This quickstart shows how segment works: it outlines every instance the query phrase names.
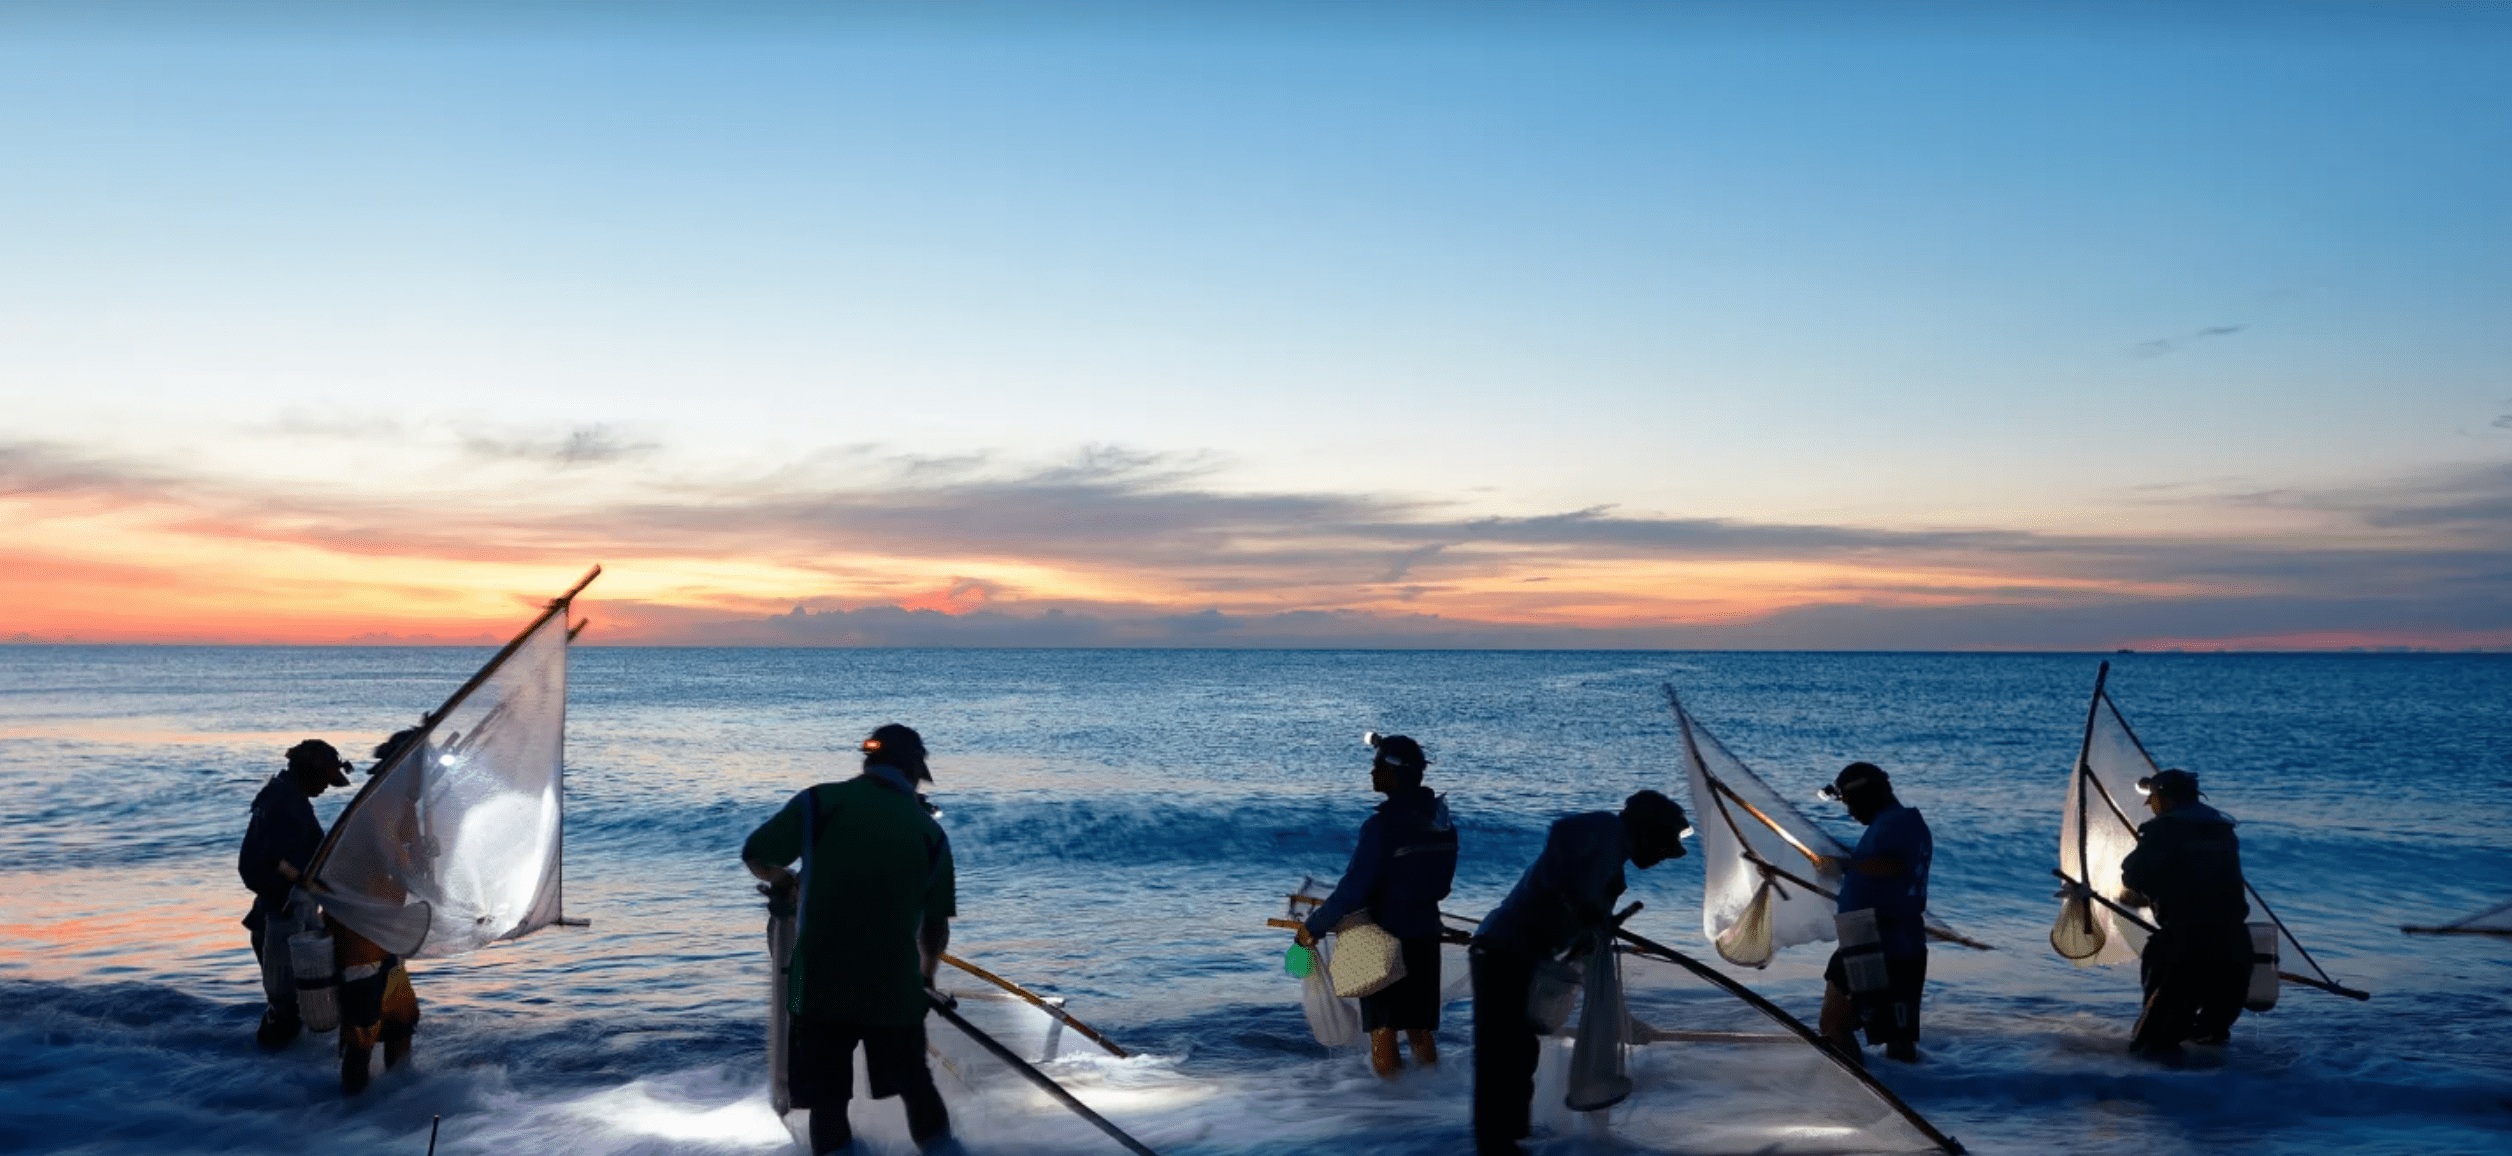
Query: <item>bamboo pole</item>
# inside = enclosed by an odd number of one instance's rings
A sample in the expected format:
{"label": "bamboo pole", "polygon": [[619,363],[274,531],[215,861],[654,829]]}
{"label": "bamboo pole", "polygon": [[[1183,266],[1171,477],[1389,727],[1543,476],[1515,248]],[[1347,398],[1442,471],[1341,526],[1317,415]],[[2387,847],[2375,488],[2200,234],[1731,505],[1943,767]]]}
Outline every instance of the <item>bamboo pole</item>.
{"label": "bamboo pole", "polygon": [[524,642],[554,615],[564,614],[573,599],[602,574],[602,567],[596,564],[563,594],[549,603],[547,607],[516,635],[423,721],[418,733],[400,747],[384,765],[371,768],[366,782],[334,821],[305,875],[315,878],[342,832],[350,825],[346,822],[399,764],[423,749],[425,740],[432,735],[437,725],[503,665]]}
{"label": "bamboo pole", "polygon": [[1132,1137],[1086,1105],[1055,1081],[958,1015],[947,998],[928,993],[931,1009],[990,1053],[1038,1086],[1043,1091],[1138,1156],[1159,1156],[1156,1152]]}
{"label": "bamboo pole", "polygon": [[1062,1009],[1019,984],[946,952],[941,958],[943,962],[999,987],[1033,1005],[1084,1036],[1118,1058],[1127,1058],[1130,1054],[1097,1031]]}
{"label": "bamboo pole", "polygon": [[1839,1052],[1811,1029],[1766,998],[1720,972],[1673,950],[1619,927],[1614,928],[1615,934],[1638,948],[1640,954],[1678,965],[1754,1007],[1835,1063],[1947,1153],[1962,1156],[1967,1150],[1954,1138],[1940,1131],[1856,1062]]}

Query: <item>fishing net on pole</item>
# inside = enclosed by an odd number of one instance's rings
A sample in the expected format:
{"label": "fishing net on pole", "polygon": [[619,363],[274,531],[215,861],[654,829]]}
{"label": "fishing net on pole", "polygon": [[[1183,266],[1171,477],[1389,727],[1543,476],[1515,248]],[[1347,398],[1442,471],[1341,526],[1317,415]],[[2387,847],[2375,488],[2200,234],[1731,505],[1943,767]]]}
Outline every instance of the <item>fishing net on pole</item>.
{"label": "fishing net on pole", "polygon": [[549,925],[561,919],[562,777],[568,638],[563,599],[495,660],[374,776],[336,823],[315,866],[313,891],[327,912],[392,954],[421,958],[454,956]]}
{"label": "fishing net on pole", "polygon": [[[2116,900],[2122,890],[2121,865],[2137,841],[2135,818],[2143,813],[2143,798],[2135,784],[2159,771],[2106,694],[2097,693],[2082,750],[2081,766],[2071,777],[2062,819],[2059,869],[2072,883],[2084,884],[2100,896]],[[2113,964],[2137,959],[2149,933],[2128,915],[2083,893],[2083,889],[2072,885],[2062,890],[2062,909],[2050,932],[2053,948],[2080,967]],[[2153,916],[2148,909],[2127,908],[2151,924]]]}
{"label": "fishing net on pole", "polygon": [[[1759,1010],[1676,966],[1628,951],[1616,952],[1621,998],[1592,1006],[1624,1009],[1619,1025],[1593,1027],[1586,1008],[1573,1022],[1574,1031],[1543,1039],[1534,1100],[1534,1122],[1556,1136],[1610,1134],[1613,1145],[1647,1151],[1801,1154],[1938,1151],[1935,1141],[1822,1052]],[[1597,1088],[1590,1065],[1610,1052],[1620,1063],[1620,1097],[1601,1111],[1579,1111],[1579,1096]],[[1600,1048],[1582,1037],[1591,1030],[1605,1033],[1613,1046]]]}
{"label": "fishing net on pole", "polygon": [[1679,739],[1692,805],[1690,815],[1702,847],[1704,864],[1703,933],[1724,959],[1742,966],[1764,967],[1778,948],[1833,939],[1839,873],[1818,870],[1812,856],[1845,858],[1850,852],[1767,785],[1690,714],[1670,690],[1666,692],[1681,731]]}

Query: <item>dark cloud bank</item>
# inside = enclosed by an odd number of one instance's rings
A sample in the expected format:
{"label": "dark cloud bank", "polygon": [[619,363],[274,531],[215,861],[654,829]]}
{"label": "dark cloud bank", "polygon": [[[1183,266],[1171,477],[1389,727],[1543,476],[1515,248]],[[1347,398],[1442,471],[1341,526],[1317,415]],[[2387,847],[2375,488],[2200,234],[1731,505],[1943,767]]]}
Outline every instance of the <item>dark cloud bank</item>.
{"label": "dark cloud bank", "polygon": [[[2252,493],[2220,500],[2316,517],[2326,533],[2233,541],[2147,535],[2056,535],[1996,529],[1899,529],[1626,515],[1605,507],[1524,518],[1453,518],[1438,504],[1361,494],[1228,492],[1208,488],[1194,462],[1101,450],[1056,468],[1017,470],[979,459],[895,459],[879,483],[829,484],[798,470],[703,484],[647,476],[620,498],[566,505],[511,497],[394,499],[250,486],[96,456],[57,444],[0,442],[0,497],[59,509],[134,511],[178,530],[381,557],[444,557],[576,567],[589,560],[753,558],[831,575],[831,584],[928,565],[933,589],[974,590],[956,572],[970,562],[1022,562],[1155,582],[1169,602],[1220,608],[1181,615],[1146,606],[1023,602],[1018,592],[980,583],[986,606],[966,613],[832,607],[800,590],[793,613],[736,613],[663,604],[603,603],[619,637],[674,644],[958,646],[1299,646],[1920,649],[1985,647],[2095,649],[2141,641],[2360,635],[2499,642],[2512,627],[2512,466],[2499,465],[2349,491]],[[1254,613],[1249,604],[1366,605],[1415,599],[1461,579],[1515,579],[1520,617],[1576,614],[1580,596],[1542,582],[1547,566],[1593,563],[1812,561],[1949,575],[1942,587],[1875,591],[1741,621],[1573,628],[1345,610]],[[640,456],[653,447],[590,427],[503,447],[554,465]],[[1981,574],[2007,575],[2002,589],[1978,590]],[[1953,605],[1907,605],[1915,592]]]}

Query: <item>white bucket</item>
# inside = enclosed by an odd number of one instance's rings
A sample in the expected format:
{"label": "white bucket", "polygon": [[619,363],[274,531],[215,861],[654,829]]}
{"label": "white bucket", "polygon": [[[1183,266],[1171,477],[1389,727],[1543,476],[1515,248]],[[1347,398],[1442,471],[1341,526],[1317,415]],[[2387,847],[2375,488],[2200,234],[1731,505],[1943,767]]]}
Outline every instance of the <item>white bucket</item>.
{"label": "white bucket", "polygon": [[2247,925],[2251,941],[2253,961],[2244,1008],[2252,1012],[2264,1012],[2275,1007],[2281,988],[2278,926],[2272,922],[2252,922]]}
{"label": "white bucket", "polygon": [[289,939],[288,947],[293,967],[300,1016],[306,1030],[319,1033],[335,1030],[339,1024],[338,977],[331,938],[324,930],[299,932]]}

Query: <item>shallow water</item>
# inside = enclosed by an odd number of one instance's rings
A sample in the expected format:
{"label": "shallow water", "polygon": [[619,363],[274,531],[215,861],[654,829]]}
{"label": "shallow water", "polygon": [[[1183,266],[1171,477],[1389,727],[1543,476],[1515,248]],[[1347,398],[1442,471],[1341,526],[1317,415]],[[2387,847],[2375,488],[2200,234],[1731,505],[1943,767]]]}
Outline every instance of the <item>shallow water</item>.
{"label": "shallow water", "polygon": [[[2376,996],[2364,1004],[2289,987],[2276,1011],[2244,1020],[2219,1065],[2163,1072],[2118,1054],[2138,1002],[2133,969],[2074,970],[2047,950],[2057,811],[2097,660],[2094,656],[1546,653],[578,650],[569,724],[568,912],[594,923],[412,969],[427,1011],[415,1064],[344,1103],[322,1042],[265,1058],[250,1041],[259,1002],[232,859],[250,797],[292,741],[316,734],[356,753],[436,704],[486,655],[478,650],[7,647],[0,662],[0,1150],[112,1153],[424,1151],[430,1116],[444,1116],[440,1152],[771,1153],[790,1144],[764,1103],[762,913],[735,855],[743,836],[802,784],[851,773],[853,741],[880,721],[908,721],[927,735],[961,874],[954,952],[1042,990],[1138,1054],[1126,1061],[1067,1054],[1051,1067],[1102,1111],[1165,1153],[1455,1150],[1467,1143],[1466,1007],[1448,1009],[1449,1064],[1388,1086],[1310,1040],[1268,916],[1304,874],[1334,875],[1368,806],[1364,728],[1421,737],[1462,827],[1465,853],[1451,910],[1480,915],[1533,857],[1549,819],[1654,786],[1682,798],[1660,680],[1774,785],[1799,798],[1854,757],[1882,763],[1936,829],[1935,910],[1999,951],[1933,953],[1926,1063],[1882,1075],[1930,1120],[1981,1152],[2481,1152],[2512,1142],[2512,943],[2402,935],[2398,924],[2446,921],[2512,895],[2502,799],[2512,782],[2512,657],[2118,655],[2111,689],[2158,759],[2201,771],[2217,804],[2240,818],[2251,878],[2328,970]],[[1543,1151],[1744,1151],[1799,1114],[1795,1147],[1899,1147],[1904,1139],[1790,1049],[1658,1044],[1637,1054],[1643,1094],[1594,1121],[1555,1112]],[[945,1084],[972,1152],[1116,1150],[985,1061],[958,1054]],[[1703,959],[1697,859],[1632,874],[1640,931]],[[1819,1001],[1820,948],[1801,947],[1741,979],[1805,1017]],[[873,1150],[908,1152],[894,1105],[857,1106]],[[1635,999],[1682,1002],[1691,992],[1634,968]],[[1735,1016],[1733,1004],[1685,1003],[1685,1016]]]}

